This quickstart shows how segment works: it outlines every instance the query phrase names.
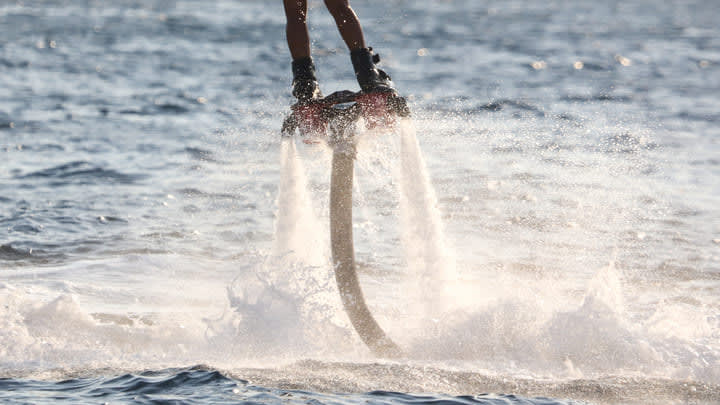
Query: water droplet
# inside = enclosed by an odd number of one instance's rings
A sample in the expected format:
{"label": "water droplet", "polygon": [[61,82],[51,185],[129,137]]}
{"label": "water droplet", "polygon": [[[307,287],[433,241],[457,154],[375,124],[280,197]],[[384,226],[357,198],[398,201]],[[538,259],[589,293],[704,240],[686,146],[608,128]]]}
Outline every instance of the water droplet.
{"label": "water droplet", "polygon": [[632,65],[632,61],[629,59],[621,55],[615,55],[615,60],[619,63],[624,66],[630,66]]}
{"label": "water droplet", "polygon": [[531,63],[531,66],[536,70],[546,69],[547,65],[545,61],[535,61]]}

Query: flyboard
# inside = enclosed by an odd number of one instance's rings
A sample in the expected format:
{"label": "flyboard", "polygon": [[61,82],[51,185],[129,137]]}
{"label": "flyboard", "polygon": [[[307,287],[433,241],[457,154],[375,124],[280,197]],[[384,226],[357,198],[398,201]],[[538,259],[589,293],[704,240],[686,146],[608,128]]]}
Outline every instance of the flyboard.
{"label": "flyboard", "polygon": [[354,163],[356,152],[354,136],[356,125],[363,118],[367,128],[392,127],[398,117],[409,117],[410,113],[406,100],[393,91],[373,93],[353,92],[348,89],[330,94],[326,97],[296,104],[291,107],[292,111],[282,124],[282,137],[292,137],[296,132],[302,135],[326,135],[329,143],[333,150],[330,192],[330,227],[332,260],[337,284],[343,305],[355,330],[367,346],[377,355],[387,357],[399,357],[402,353],[401,349],[386,335],[367,307],[358,279],[356,270],[352,226],[352,198]]}

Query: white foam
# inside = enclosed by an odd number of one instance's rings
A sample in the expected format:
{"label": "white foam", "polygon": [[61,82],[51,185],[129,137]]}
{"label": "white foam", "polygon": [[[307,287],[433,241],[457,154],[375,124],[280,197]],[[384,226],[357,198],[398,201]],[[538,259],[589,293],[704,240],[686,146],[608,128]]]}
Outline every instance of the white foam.
{"label": "white foam", "polygon": [[675,336],[654,334],[646,325],[657,325],[656,316],[646,322],[632,323],[626,316],[623,304],[621,277],[613,262],[597,271],[580,302],[573,305],[569,302],[564,309],[543,304],[549,300],[539,292],[535,295],[515,295],[497,299],[494,304],[470,311],[453,311],[446,314],[413,343],[413,357],[445,361],[453,359],[464,364],[473,363],[492,369],[502,369],[541,376],[548,375],[565,378],[592,378],[616,374],[684,378],[718,383],[717,361],[718,357],[717,347],[699,343],[695,334],[692,339],[681,339]]}

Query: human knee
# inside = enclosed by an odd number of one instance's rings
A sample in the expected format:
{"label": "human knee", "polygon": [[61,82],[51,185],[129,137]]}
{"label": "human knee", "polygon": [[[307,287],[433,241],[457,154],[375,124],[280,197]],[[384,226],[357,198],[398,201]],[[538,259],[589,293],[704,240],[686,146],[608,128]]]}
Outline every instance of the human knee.
{"label": "human knee", "polygon": [[284,4],[287,21],[288,25],[292,25],[299,24],[303,25],[306,24],[307,14],[307,4],[305,0],[285,0]]}
{"label": "human knee", "polygon": [[352,10],[349,4],[349,1],[345,0],[324,0],[326,7],[333,17],[338,18],[343,18],[353,11]]}

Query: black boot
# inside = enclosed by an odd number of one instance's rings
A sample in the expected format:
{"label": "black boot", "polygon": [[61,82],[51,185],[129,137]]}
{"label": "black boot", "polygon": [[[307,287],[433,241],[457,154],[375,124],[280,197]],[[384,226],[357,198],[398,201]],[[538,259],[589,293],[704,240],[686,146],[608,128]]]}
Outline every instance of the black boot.
{"label": "black boot", "polygon": [[311,57],[306,57],[293,60],[292,62],[293,82],[292,84],[293,88],[292,92],[293,96],[297,98],[299,102],[306,102],[318,98],[322,98],[322,94],[320,90],[318,82],[315,75],[315,67]]}
{"label": "black boot", "polygon": [[372,53],[372,48],[361,48],[351,52],[351,59],[358,82],[363,92],[367,93],[380,92],[396,92],[389,76],[382,70],[376,68],[375,63],[379,62],[379,56]]}

